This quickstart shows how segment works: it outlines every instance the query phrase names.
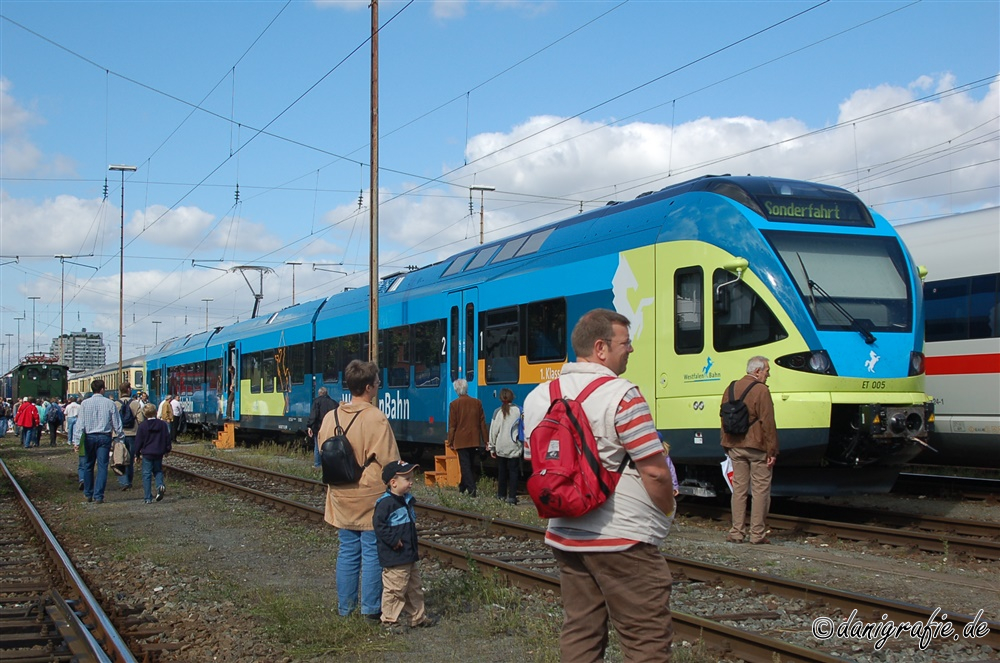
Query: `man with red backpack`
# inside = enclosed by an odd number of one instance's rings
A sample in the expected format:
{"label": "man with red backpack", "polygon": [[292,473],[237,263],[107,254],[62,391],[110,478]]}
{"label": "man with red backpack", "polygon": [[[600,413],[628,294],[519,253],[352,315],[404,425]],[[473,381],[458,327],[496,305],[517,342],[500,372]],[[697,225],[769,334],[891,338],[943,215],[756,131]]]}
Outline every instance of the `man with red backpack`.
{"label": "man with red backpack", "polygon": [[[566,401],[554,406],[554,397],[571,400],[575,411],[578,404],[587,419],[578,426],[595,444],[600,465],[615,475],[606,492],[589,511],[575,517],[550,517],[545,539],[558,562],[565,617],[560,639],[560,660],[582,663],[603,660],[608,640],[608,618],[615,625],[625,660],[670,661],[673,630],[670,609],[671,573],[659,549],[669,531],[674,511],[673,486],[665,454],[646,401],[633,383],[618,377],[625,372],[632,348],[627,317],[610,310],[596,309],[585,314],[575,326],[570,340],[578,360],[563,365],[556,390],[548,383],[537,386],[524,401],[524,424],[528,440],[524,457],[543,456],[543,461],[533,461],[533,480],[547,482],[546,475],[537,476],[551,457],[567,451],[549,438],[553,415]],[[595,381],[602,381],[596,388],[588,389]],[[579,466],[590,473],[586,461]]]}

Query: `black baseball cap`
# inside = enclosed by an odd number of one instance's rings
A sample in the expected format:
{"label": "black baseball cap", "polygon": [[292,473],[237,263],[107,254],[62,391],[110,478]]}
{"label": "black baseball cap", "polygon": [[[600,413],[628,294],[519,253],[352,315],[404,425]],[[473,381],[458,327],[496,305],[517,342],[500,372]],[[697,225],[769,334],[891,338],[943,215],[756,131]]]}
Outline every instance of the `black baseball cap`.
{"label": "black baseball cap", "polygon": [[382,474],[383,483],[387,484],[396,476],[409,474],[419,467],[417,464],[410,463],[401,460],[388,463],[384,468]]}

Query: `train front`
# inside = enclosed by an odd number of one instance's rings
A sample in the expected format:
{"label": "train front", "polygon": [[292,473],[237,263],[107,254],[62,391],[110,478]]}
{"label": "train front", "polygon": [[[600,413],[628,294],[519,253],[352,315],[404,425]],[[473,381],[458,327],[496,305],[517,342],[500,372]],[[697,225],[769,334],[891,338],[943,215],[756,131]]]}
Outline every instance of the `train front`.
{"label": "train front", "polygon": [[797,427],[794,417],[810,418],[808,402],[784,409],[792,420],[782,421],[782,465],[789,469],[775,476],[787,495],[827,490],[828,494],[850,492],[876,492],[890,490],[900,467],[924,449],[933,423],[933,403],[924,393],[922,294],[919,278],[896,233],[885,220],[872,214],[857,197],[844,190],[772,179],[768,188],[752,192],[764,220],[759,231],[780,263],[784,279],[772,274],[773,288],[794,321],[809,350],[773,356],[772,363],[782,375],[779,398],[790,400],[812,393],[822,422],[822,410],[827,410],[828,437],[824,446],[807,441],[818,432],[805,426]]}

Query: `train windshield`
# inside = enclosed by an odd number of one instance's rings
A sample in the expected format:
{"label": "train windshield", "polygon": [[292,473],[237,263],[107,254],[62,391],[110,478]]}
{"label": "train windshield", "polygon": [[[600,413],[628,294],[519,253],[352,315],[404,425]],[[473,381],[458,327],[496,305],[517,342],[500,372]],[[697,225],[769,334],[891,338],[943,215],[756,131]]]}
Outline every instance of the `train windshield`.
{"label": "train windshield", "polygon": [[764,233],[784,264],[819,329],[857,331],[869,342],[873,342],[872,332],[906,332],[912,329],[911,294],[906,264],[898,241],[893,237],[780,232]]}

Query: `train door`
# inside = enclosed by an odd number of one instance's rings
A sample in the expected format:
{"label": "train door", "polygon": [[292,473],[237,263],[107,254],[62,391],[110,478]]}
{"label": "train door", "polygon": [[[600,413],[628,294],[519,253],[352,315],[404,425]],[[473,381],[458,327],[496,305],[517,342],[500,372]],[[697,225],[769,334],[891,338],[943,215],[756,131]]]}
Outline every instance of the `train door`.
{"label": "train door", "polygon": [[238,388],[239,382],[239,354],[235,342],[228,343],[224,362],[224,369],[226,377],[225,402],[225,418],[231,420],[235,421],[239,419],[239,392]]}
{"label": "train door", "polygon": [[478,290],[474,288],[448,293],[449,315],[448,321],[449,331],[448,353],[450,378],[448,388],[448,402],[457,397],[452,384],[457,378],[464,378],[468,383],[468,394],[477,398],[478,388],[478,355],[479,341],[477,324],[478,314]]}

